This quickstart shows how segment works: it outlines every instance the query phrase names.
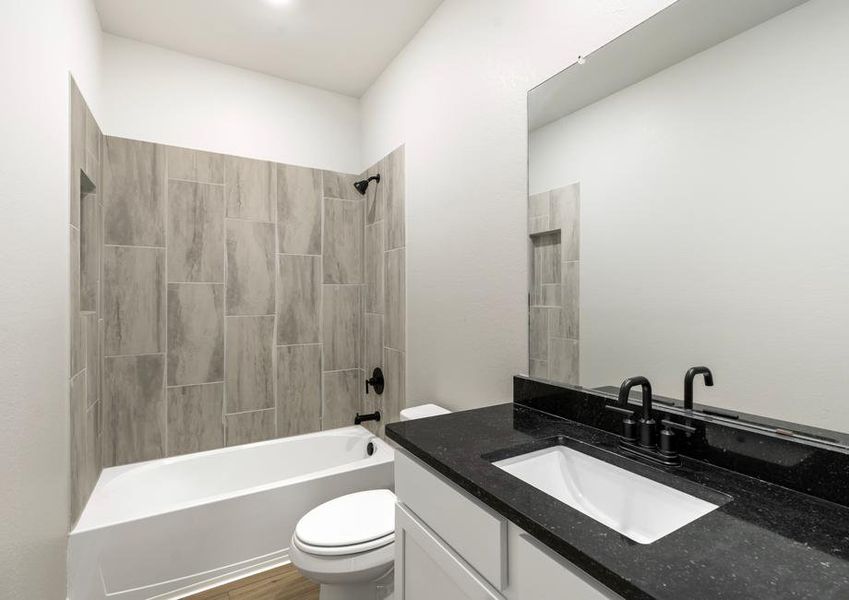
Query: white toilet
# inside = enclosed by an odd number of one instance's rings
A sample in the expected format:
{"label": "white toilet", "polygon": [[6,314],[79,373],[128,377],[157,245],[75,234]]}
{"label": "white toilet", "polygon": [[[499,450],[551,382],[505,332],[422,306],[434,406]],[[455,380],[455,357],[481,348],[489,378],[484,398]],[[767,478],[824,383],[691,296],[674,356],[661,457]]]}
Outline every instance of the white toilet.
{"label": "white toilet", "polygon": [[[290,548],[291,561],[305,577],[321,585],[320,600],[391,600],[393,593],[395,495],[391,490],[380,489],[358,492],[333,499],[313,509],[301,518],[295,529]],[[451,412],[432,403],[401,410],[401,421],[445,414]]]}

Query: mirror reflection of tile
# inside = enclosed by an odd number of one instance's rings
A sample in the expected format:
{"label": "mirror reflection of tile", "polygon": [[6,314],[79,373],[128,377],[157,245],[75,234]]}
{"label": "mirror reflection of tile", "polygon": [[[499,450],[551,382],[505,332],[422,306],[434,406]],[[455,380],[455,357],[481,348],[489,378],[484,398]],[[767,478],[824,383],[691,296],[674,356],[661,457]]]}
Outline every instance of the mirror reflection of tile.
{"label": "mirror reflection of tile", "polygon": [[529,372],[531,376],[558,382],[578,385],[580,365],[579,338],[580,242],[580,186],[577,183],[529,196],[528,207],[528,229],[530,241],[529,320]]}

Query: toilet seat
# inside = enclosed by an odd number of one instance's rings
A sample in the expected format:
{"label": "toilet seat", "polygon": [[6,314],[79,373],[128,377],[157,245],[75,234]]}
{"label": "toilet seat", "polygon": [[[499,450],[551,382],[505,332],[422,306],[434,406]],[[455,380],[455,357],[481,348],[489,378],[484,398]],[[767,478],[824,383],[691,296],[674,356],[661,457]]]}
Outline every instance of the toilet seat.
{"label": "toilet seat", "polygon": [[304,552],[318,556],[341,556],[360,553],[380,548],[394,542],[394,518],[395,496],[390,490],[382,489],[354,493],[328,501],[311,510],[297,524],[293,538],[293,544]]}
{"label": "toilet seat", "polygon": [[395,537],[394,532],[389,535],[359,544],[348,546],[316,546],[308,544],[299,539],[296,534],[293,538],[293,543],[299,549],[304,552],[318,556],[342,556],[360,553],[380,548],[394,542]]}

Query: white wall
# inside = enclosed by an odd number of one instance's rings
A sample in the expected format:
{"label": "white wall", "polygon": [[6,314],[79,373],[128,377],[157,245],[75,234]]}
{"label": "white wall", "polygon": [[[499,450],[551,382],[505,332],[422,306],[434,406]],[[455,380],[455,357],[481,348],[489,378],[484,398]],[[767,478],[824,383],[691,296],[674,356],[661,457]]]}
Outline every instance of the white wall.
{"label": "white wall", "polygon": [[684,370],[698,362],[712,366],[717,387],[698,391],[697,401],[832,429],[849,430],[849,405],[846,401],[849,307],[849,185],[846,178],[846,141],[849,137],[848,4],[842,0],[812,1],[596,104],[532,133],[530,152],[532,194],[579,180],[582,192],[581,383],[587,385],[617,384],[627,375],[646,374],[659,393],[681,398]]}
{"label": "white wall", "polygon": [[512,400],[510,375],[527,370],[526,158],[527,154],[526,94],[528,89],[670,3],[670,0],[446,0],[362,99],[363,164],[370,164],[402,143],[406,144],[407,194],[407,403],[437,402],[451,408],[468,408]]}
{"label": "white wall", "polygon": [[0,99],[0,205],[5,208],[0,224],[0,312],[3,321],[0,330],[0,484],[0,596],[5,599],[57,600],[65,597],[65,552],[69,518],[68,302],[69,244],[69,69],[73,72],[95,115],[101,105],[99,97],[100,32],[97,17],[89,0],[4,1],[0,51],[0,72],[4,84]]}
{"label": "white wall", "polygon": [[103,86],[104,108],[101,126],[105,134],[286,163],[354,173],[361,172],[359,140],[359,102],[353,98],[286,81],[278,78],[198,58],[107,34],[104,38]]}

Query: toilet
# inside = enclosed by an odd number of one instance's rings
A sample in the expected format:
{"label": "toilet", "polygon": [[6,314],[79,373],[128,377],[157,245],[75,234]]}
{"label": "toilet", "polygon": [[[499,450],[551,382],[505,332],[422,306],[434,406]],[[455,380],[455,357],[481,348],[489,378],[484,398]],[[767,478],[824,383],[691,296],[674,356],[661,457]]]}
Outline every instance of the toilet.
{"label": "toilet", "polygon": [[[290,560],[303,576],[321,585],[320,600],[392,600],[394,579],[395,495],[390,489],[379,489],[358,492],[335,498],[316,507],[303,516],[296,526],[290,545]],[[446,414],[451,412],[432,403],[402,410],[400,416],[403,421]]]}

